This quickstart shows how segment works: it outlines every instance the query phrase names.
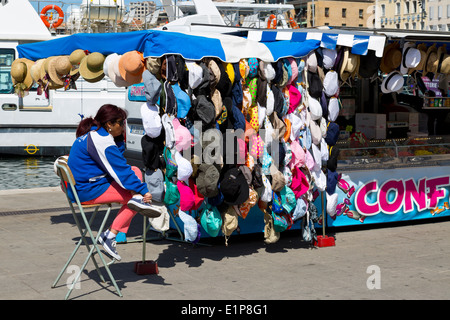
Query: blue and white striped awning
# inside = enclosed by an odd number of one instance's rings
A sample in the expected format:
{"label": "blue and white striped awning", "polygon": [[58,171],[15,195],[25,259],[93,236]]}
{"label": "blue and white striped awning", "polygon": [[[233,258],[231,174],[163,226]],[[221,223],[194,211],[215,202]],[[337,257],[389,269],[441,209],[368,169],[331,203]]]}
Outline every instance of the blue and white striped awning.
{"label": "blue and white striped awning", "polygon": [[19,45],[17,48],[20,58],[27,58],[34,61],[52,56],[69,55],[76,49],[86,50],[90,52],[99,52],[105,55],[113,53],[122,54],[126,52],[135,50],[143,52],[144,57],[160,57],[167,54],[181,54],[185,59],[194,60],[199,60],[205,57],[216,57],[225,62],[235,63],[244,58],[256,58],[268,62],[273,62],[285,57],[303,57],[319,47],[320,42],[313,39],[306,39],[302,41],[280,41],[265,43],[237,36],[221,34],[204,33],[200,34],[154,30],[119,33],[81,33],[41,42]]}
{"label": "blue and white striped awning", "polygon": [[186,33],[182,33],[163,31],[154,31],[147,39],[144,49],[144,56],[159,57],[165,54],[180,54],[186,59],[199,60],[205,57],[217,57],[223,61],[235,63],[244,58],[256,58],[268,62],[274,62],[281,58],[292,57],[297,58],[306,56],[310,52],[318,48],[320,42],[314,39],[306,39],[302,41],[281,41],[266,43],[238,36],[223,34],[206,32],[198,33],[192,32]]}
{"label": "blue and white striped awning", "polygon": [[382,57],[384,49],[386,38],[384,35],[377,35],[369,33],[357,32],[358,33],[341,30],[336,30],[332,29],[326,30],[311,30],[303,31],[300,29],[294,29],[290,30],[255,30],[248,31],[248,39],[255,41],[266,42],[280,41],[301,42],[308,40],[316,40],[320,41],[320,46],[324,48],[334,49],[338,46],[342,46],[351,47],[351,52],[358,55],[366,55],[369,50],[374,50],[377,57]]}

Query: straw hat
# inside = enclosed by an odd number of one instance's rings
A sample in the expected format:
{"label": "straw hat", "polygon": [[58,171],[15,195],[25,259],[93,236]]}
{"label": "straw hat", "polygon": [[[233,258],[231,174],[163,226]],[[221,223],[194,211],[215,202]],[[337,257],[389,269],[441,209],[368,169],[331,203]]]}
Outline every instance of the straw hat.
{"label": "straw hat", "polygon": [[[435,70],[435,73],[440,74],[438,73],[443,73],[442,70],[442,65],[445,59],[446,60],[447,59],[448,61],[449,56],[447,53],[447,49],[445,44],[437,49],[437,59],[434,63],[433,66],[433,70]],[[448,64],[448,62],[445,63]]]}
{"label": "straw hat", "polygon": [[38,59],[32,66],[30,70],[30,72],[32,79],[36,82],[37,82],[42,79],[40,77],[41,73],[40,72],[42,64],[43,63],[45,59]]}
{"label": "straw hat", "polygon": [[342,64],[339,72],[341,80],[345,82],[349,77],[354,77],[359,68],[359,56],[354,54],[350,53],[348,48],[345,48],[342,60]]}
{"label": "straw hat", "polygon": [[85,51],[81,49],[76,49],[69,55],[69,59],[72,66],[70,73],[72,76],[78,73],[79,71],[79,66],[83,58],[87,55]]}
{"label": "straw hat", "polygon": [[421,54],[419,50],[414,47],[414,43],[410,42],[408,42],[404,44],[402,52],[402,59],[400,67],[400,72],[403,74],[407,74],[409,69],[409,68],[413,68],[417,66],[420,62],[421,58]]}
{"label": "straw hat", "polygon": [[20,58],[13,61],[11,68],[11,74],[12,80],[14,87],[19,86],[21,90],[28,90],[33,84],[33,79],[31,76],[31,67],[33,66],[34,62],[28,59],[24,58]]}
{"label": "straw hat", "polygon": [[45,60],[46,59],[40,59],[36,61],[31,68],[30,72],[33,79],[39,86],[41,90],[44,89],[48,81],[44,79],[44,77],[42,76],[46,75],[42,72],[43,68],[43,64]]}
{"label": "straw hat", "polygon": [[443,74],[450,74],[450,57],[449,55],[445,53],[443,56],[440,68],[440,72]]}
{"label": "straw hat", "polygon": [[436,71],[436,69],[434,69],[434,62],[438,60],[437,55],[437,49],[436,44],[434,44],[428,48],[426,55],[426,59],[424,63],[423,71],[424,75],[425,75],[430,72],[435,73]]}
{"label": "straw hat", "polygon": [[98,52],[93,52],[83,58],[81,62],[80,61],[79,71],[81,75],[86,81],[91,82],[97,82],[101,80],[105,75],[103,71],[103,64],[105,59],[104,55]]}
{"label": "straw hat", "polygon": [[124,53],[121,57],[119,61],[119,71],[122,78],[131,85],[132,84],[136,84],[142,82],[142,74],[145,68],[144,61],[142,53],[135,50]]}
{"label": "straw hat", "polygon": [[63,87],[63,85],[55,83],[50,77],[49,72],[49,67],[53,60],[57,58],[57,56],[52,56],[45,59],[42,65],[41,74],[41,79],[45,79],[44,80],[46,83],[48,89],[58,89]]}
{"label": "straw hat", "polygon": [[400,46],[398,42],[397,42],[389,44],[385,47],[380,65],[380,70],[384,73],[389,73],[396,69],[400,66],[402,59],[402,53],[400,49]]}
{"label": "straw hat", "polygon": [[425,43],[422,43],[418,45],[416,49],[420,51],[420,61],[416,67],[409,68],[408,70],[408,74],[411,74],[416,70],[420,71],[423,70],[425,61],[426,61],[427,51],[427,47]]}
{"label": "straw hat", "polygon": [[70,75],[69,74],[72,69],[72,65],[70,61],[69,56],[57,56],[49,62],[48,67],[48,73],[51,80],[52,81],[57,85],[64,86],[65,82],[65,76],[66,78]]}

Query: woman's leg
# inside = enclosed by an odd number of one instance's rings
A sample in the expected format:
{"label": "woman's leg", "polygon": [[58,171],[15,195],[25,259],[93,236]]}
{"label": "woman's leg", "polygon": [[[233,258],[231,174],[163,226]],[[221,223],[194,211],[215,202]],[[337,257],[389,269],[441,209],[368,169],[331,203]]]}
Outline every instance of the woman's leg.
{"label": "woman's leg", "polygon": [[[136,211],[129,209],[127,205],[128,201],[133,197],[134,192],[121,188],[114,180],[110,186],[102,195],[97,198],[83,203],[84,204],[95,204],[115,202],[123,204],[119,211],[110,228],[110,231],[115,234],[119,232],[127,233],[127,232],[132,220],[136,214]],[[133,170],[138,177],[142,180],[142,174],[140,170],[136,167],[132,167]]]}

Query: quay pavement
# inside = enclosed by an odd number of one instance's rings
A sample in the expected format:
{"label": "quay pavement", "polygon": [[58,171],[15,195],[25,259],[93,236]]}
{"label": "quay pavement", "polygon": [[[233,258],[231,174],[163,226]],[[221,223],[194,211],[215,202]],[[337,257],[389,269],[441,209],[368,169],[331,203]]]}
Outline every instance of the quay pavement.
{"label": "quay pavement", "polygon": [[[430,221],[358,228],[336,228],[328,230],[327,234],[335,237],[335,247],[312,248],[302,240],[300,229],[281,234],[280,240],[274,244],[264,244],[263,234],[231,236],[227,247],[222,237],[203,241],[206,246],[167,240],[149,241],[146,245],[146,259],[158,261],[159,273],[151,275],[137,275],[134,271],[134,262],[142,260],[142,242],[133,242],[118,244],[118,251],[123,259],[110,267],[124,297],[119,297],[110,281],[99,283],[97,274],[91,261],[82,275],[79,288],[73,290],[70,300],[175,300],[190,301],[223,300],[229,301],[290,300],[444,300],[450,299],[450,219],[438,219]],[[55,288],[50,287],[72,251],[79,235],[63,193],[59,188],[38,188],[23,190],[0,190],[0,300],[63,300],[67,291],[66,282],[74,273],[66,273]],[[142,234],[142,216],[138,215],[133,221],[127,239],[135,239]],[[81,264],[86,254],[86,247],[80,247],[81,255],[77,255],[71,265]]]}

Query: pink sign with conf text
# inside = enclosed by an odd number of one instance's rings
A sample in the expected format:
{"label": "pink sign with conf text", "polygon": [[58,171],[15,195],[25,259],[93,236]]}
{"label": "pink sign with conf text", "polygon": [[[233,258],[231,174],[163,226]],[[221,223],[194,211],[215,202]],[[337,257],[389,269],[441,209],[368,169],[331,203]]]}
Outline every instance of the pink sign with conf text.
{"label": "pink sign with conf text", "polygon": [[[357,211],[361,214],[367,216],[372,216],[382,212],[386,214],[394,214],[400,211],[407,213],[415,210],[420,211],[437,207],[439,200],[446,197],[446,190],[442,187],[450,185],[450,176],[442,176],[431,178],[422,178],[416,181],[413,179],[390,179],[384,182],[380,185],[377,180],[368,181],[361,187],[357,191],[355,195],[354,202]],[[371,195],[372,200],[376,194],[376,201],[369,201],[369,194],[376,193]],[[395,193],[394,197],[390,196],[391,192]]]}

